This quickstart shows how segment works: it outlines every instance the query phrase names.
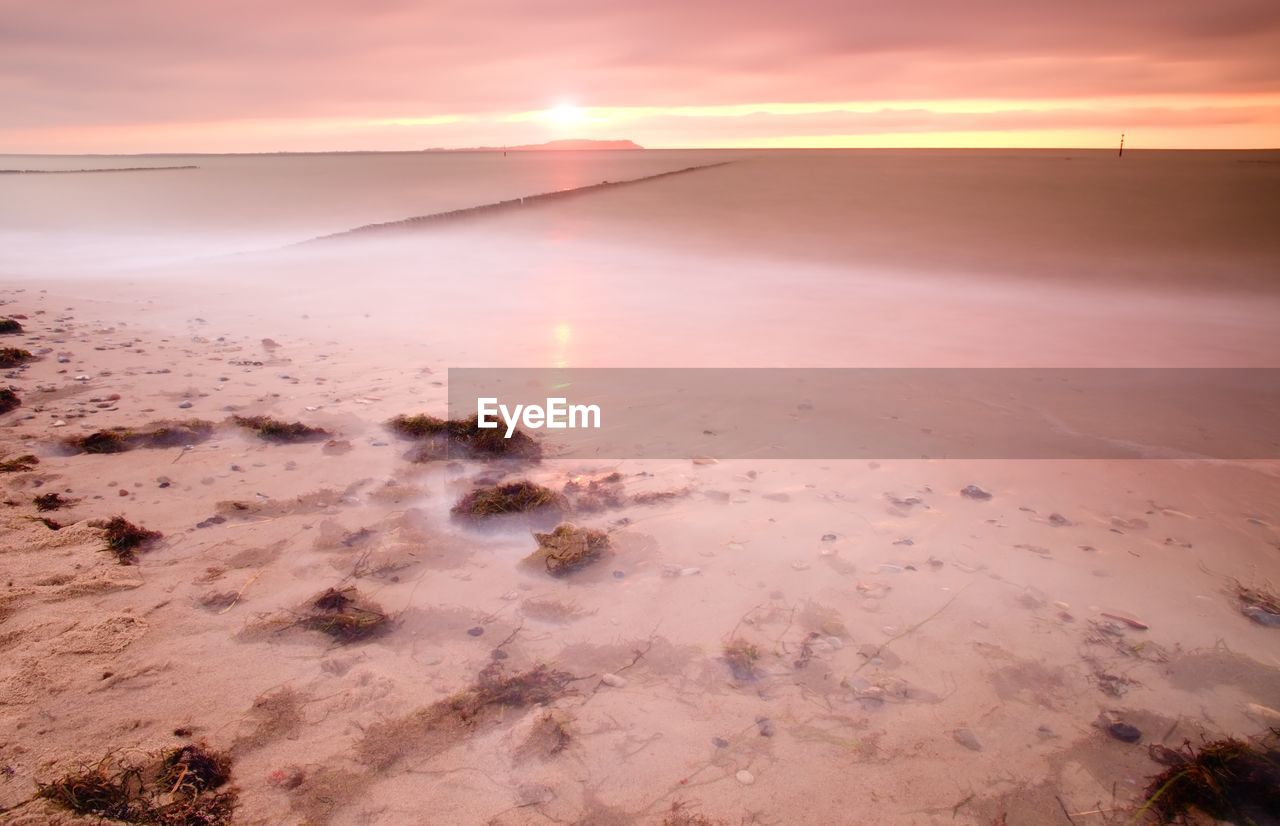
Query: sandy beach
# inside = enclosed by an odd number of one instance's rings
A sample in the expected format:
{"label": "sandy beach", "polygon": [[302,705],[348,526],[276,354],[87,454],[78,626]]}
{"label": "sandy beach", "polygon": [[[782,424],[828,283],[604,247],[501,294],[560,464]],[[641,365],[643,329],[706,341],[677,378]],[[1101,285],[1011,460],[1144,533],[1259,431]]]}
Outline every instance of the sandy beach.
{"label": "sandy beach", "polygon": [[[734,197],[745,162],[424,233],[260,252],[156,265],[66,263],[57,274],[11,259],[0,282],[0,313],[23,327],[0,340],[33,356],[3,373],[22,405],[0,417],[0,460],[36,457],[4,468],[0,548],[0,821],[17,824],[93,823],[35,792],[74,771],[140,765],[192,743],[227,756],[226,822],[252,824],[1079,824],[1133,822],[1162,752],[1225,737],[1258,738],[1280,723],[1280,634],[1240,596],[1280,584],[1280,464],[1274,461],[830,460],[413,461],[414,442],[386,426],[395,416],[445,415],[448,368],[462,365],[581,366],[1274,366],[1276,297],[1255,281],[1272,241],[1243,256],[1232,290],[1151,289],[1148,278],[1096,272],[1084,282],[955,277],[937,266],[944,244],[893,259],[842,234],[787,217],[826,239],[801,254],[776,238],[730,256],[732,221],[711,221],[697,233],[649,203],[688,204],[690,187],[722,206]],[[475,488],[526,479],[567,498],[551,520],[604,532],[609,548],[581,570],[555,577],[536,559],[538,521],[459,519],[450,509]],[[107,429],[198,421],[189,438],[128,441],[120,453],[79,452],[67,444]],[[178,170],[155,176],[31,176],[93,187],[175,185]],[[388,218],[368,210],[307,229],[262,226],[262,235],[300,239]],[[162,536],[115,554],[102,521],[117,516]],[[324,430],[292,441],[244,425],[257,415]],[[690,165],[657,155],[645,175]],[[1042,227],[1028,216],[1029,249]]]}

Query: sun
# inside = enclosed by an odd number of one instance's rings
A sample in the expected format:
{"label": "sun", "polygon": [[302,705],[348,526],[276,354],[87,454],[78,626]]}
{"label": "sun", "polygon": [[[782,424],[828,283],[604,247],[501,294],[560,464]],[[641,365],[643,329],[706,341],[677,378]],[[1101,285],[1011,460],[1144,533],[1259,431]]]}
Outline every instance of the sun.
{"label": "sun", "polygon": [[586,110],[572,102],[567,100],[558,102],[546,112],[547,118],[553,123],[559,126],[572,126],[582,123],[588,119]]}

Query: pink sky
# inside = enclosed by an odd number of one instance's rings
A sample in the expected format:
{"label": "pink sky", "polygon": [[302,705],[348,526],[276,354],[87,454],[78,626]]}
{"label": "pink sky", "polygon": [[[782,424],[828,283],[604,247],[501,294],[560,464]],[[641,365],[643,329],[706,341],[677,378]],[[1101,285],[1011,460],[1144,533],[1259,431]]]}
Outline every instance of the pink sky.
{"label": "pink sky", "polygon": [[0,152],[102,152],[393,149],[526,143],[565,137],[629,138],[648,146],[1112,146],[1124,130],[1135,147],[1280,147],[1280,3],[1270,0],[831,0],[762,3],[749,0],[653,0],[623,4],[601,0],[442,0],[438,2],[307,0],[115,0],[111,2],[0,0]]}

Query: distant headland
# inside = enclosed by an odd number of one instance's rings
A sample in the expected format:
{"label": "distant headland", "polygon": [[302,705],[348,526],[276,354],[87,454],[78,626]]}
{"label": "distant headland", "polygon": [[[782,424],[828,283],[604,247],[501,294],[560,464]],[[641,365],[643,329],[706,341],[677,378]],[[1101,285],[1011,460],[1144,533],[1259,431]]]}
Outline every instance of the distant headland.
{"label": "distant headland", "polygon": [[598,151],[641,150],[645,148],[631,140],[560,139],[542,143],[507,146],[486,146],[459,148],[429,148],[423,151],[433,152],[534,151]]}

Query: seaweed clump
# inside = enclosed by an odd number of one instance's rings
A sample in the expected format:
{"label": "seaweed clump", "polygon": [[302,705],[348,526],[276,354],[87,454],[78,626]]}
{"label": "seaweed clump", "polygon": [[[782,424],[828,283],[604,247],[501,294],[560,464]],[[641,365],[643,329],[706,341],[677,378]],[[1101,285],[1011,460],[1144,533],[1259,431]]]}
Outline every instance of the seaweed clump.
{"label": "seaweed clump", "polygon": [[1187,741],[1180,751],[1166,750],[1167,762],[1173,763],[1161,774],[1152,779],[1146,791],[1146,799],[1140,811],[1152,813],[1160,823],[1169,823],[1195,809],[1217,820],[1238,823],[1270,822],[1266,817],[1280,811],[1280,751],[1264,749],[1236,739],[1230,738],[1209,742],[1196,751]]}
{"label": "seaweed clump", "polygon": [[332,435],[325,429],[305,425],[300,422],[287,422],[265,416],[233,416],[231,421],[238,426],[253,431],[261,440],[277,443],[291,443],[326,440]]}
{"label": "seaweed clump", "polygon": [[138,551],[147,548],[163,537],[160,532],[146,529],[130,522],[122,516],[115,516],[108,520],[90,523],[91,526],[102,529],[107,543],[107,549],[115,555],[120,564],[128,565],[136,563]]}
{"label": "seaweed clump", "polygon": [[21,406],[21,402],[20,398],[12,388],[0,388],[0,414],[7,413]]}
{"label": "seaweed clump", "polygon": [[0,461],[0,473],[4,473],[23,472],[33,470],[35,466],[39,464],[39,458],[30,454],[25,454],[14,458]]}
{"label": "seaweed clump", "polygon": [[543,453],[540,444],[524,432],[517,430],[508,438],[503,427],[481,428],[477,415],[464,419],[442,419],[424,414],[412,416],[399,415],[389,421],[386,426],[398,436],[418,442],[404,457],[410,461],[420,463],[449,458],[512,459],[538,461]]}
{"label": "seaweed clump", "polygon": [[4,347],[0,349],[0,368],[11,368],[20,366],[34,360],[35,356],[29,351],[21,348],[9,347]]}
{"label": "seaweed clump", "polygon": [[526,480],[478,488],[467,494],[454,505],[451,512],[455,517],[476,520],[502,515],[517,514],[552,516],[565,512],[568,508],[568,502],[564,495],[545,487]]}
{"label": "seaweed clump", "polygon": [[1240,612],[1261,625],[1272,627],[1280,627],[1280,597],[1267,588],[1263,587],[1251,587],[1235,581],[1235,595],[1240,604]]}
{"label": "seaweed clump", "polygon": [[110,766],[105,759],[95,767],[69,773],[54,781],[39,786],[36,796],[77,814],[148,826],[219,826],[230,822],[236,803],[236,790],[224,788],[230,779],[231,763],[228,757],[201,744],[192,744],[168,751],[149,765],[125,764]]}
{"label": "seaweed clump", "polygon": [[41,512],[55,511],[73,504],[72,500],[67,499],[57,492],[52,492],[33,497],[33,502],[37,510]]}
{"label": "seaweed clump", "polygon": [[761,655],[758,647],[754,644],[735,639],[724,646],[723,651],[723,658],[735,679],[742,681],[753,681],[759,676],[756,665]]}
{"label": "seaweed clump", "polygon": [[533,533],[539,548],[527,558],[527,562],[544,564],[547,572],[554,576],[564,576],[597,560],[610,546],[608,535],[600,530],[581,528],[569,523],[562,523],[549,533]]}
{"label": "seaweed clump", "polygon": [[700,813],[690,810],[685,802],[674,802],[662,822],[662,826],[727,826],[727,822],[723,820],[714,820]]}
{"label": "seaweed clump", "polygon": [[165,448],[180,447],[205,441],[212,435],[214,427],[211,422],[193,419],[184,421],[164,421],[154,422],[138,429],[120,427],[101,430],[88,435],[64,439],[61,443],[64,448],[72,453],[105,454],[120,453],[139,448]]}
{"label": "seaweed clump", "polygon": [[378,768],[387,768],[403,757],[415,751],[436,751],[445,749],[488,720],[496,719],[506,710],[548,704],[565,694],[574,676],[541,663],[523,672],[506,675],[496,660],[483,670],[474,684],[451,695],[421,708],[404,717],[380,722],[370,726],[356,748],[358,758],[366,764]]}
{"label": "seaweed clump", "polygon": [[0,334],[20,334],[25,331],[17,319],[10,318],[2,318],[0,321]]}
{"label": "seaweed clump", "polygon": [[340,643],[347,644],[368,640],[385,632],[389,626],[389,618],[381,608],[363,598],[353,586],[342,590],[330,588],[310,603],[309,610],[300,623],[306,628],[324,633]]}

